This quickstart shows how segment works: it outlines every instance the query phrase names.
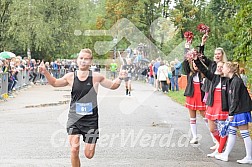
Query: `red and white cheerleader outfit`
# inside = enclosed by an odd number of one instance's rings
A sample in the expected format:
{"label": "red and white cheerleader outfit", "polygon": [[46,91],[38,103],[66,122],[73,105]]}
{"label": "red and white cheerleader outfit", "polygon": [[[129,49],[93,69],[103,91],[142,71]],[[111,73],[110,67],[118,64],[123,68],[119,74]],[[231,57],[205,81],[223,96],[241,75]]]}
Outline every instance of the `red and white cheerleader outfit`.
{"label": "red and white cheerleader outfit", "polygon": [[186,105],[185,105],[188,109],[195,110],[206,110],[206,106],[204,102],[202,102],[202,98],[200,84],[198,74],[197,75],[193,77],[193,82],[194,92],[192,97],[188,97],[187,95],[186,100]]}
{"label": "red and white cheerleader outfit", "polygon": [[206,111],[205,118],[209,119],[210,120],[225,120],[227,119],[229,115],[228,111],[222,111],[222,105],[221,88],[221,81],[217,86],[214,91],[214,97],[213,95],[214,99],[213,104],[212,106],[208,106]]}

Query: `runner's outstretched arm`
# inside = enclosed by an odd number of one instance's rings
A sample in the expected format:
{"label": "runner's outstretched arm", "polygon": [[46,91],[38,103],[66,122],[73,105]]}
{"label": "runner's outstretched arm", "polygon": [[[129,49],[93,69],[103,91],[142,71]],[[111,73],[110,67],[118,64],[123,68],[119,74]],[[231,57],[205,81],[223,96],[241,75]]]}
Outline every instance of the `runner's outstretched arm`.
{"label": "runner's outstretched arm", "polygon": [[120,85],[123,79],[126,78],[127,74],[128,73],[124,70],[120,69],[119,75],[118,78],[117,78],[114,80],[113,81],[105,78],[104,76],[101,76],[101,80],[100,83],[103,87],[108,88],[113,90],[117,89]]}
{"label": "runner's outstretched arm", "polygon": [[70,77],[68,76],[73,74],[69,73],[65,74],[62,78],[56,79],[55,77],[51,76],[51,74],[47,71],[43,61],[42,61],[39,66],[39,72],[43,74],[46,78],[49,84],[53,86],[54,87],[63,87],[68,85],[69,84],[67,78]]}

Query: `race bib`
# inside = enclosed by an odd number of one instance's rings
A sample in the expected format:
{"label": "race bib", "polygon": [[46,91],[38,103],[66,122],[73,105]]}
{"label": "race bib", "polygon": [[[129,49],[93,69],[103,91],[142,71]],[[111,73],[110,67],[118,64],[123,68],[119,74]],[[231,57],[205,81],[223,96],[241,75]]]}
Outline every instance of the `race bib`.
{"label": "race bib", "polygon": [[90,103],[76,103],[76,113],[80,115],[92,115],[93,113],[93,109],[91,101]]}

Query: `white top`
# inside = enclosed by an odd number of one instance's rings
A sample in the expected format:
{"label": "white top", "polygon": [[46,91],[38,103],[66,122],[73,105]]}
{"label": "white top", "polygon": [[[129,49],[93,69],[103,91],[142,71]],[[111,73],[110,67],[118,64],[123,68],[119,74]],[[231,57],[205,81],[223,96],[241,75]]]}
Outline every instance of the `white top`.
{"label": "white top", "polygon": [[194,83],[195,82],[199,82],[199,75],[198,77],[199,73],[197,73],[193,78]]}
{"label": "white top", "polygon": [[221,88],[221,78],[220,81],[216,87],[217,88]]}
{"label": "white top", "polygon": [[163,65],[159,67],[157,73],[157,80],[160,81],[166,81],[166,79],[168,76],[168,67],[165,65]]}

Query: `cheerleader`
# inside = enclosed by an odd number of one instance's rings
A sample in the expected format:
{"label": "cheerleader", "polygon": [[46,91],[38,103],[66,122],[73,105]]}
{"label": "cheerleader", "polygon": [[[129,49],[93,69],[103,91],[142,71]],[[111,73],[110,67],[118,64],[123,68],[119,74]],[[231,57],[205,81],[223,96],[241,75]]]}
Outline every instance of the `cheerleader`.
{"label": "cheerleader", "polygon": [[[223,48],[218,47],[218,48],[215,49],[214,54],[214,59],[213,61],[204,56],[203,56],[204,60],[204,64],[207,66],[210,71],[210,72],[214,73],[216,70],[218,61],[219,62],[227,62],[227,58]],[[203,102],[206,102],[207,100],[208,95],[211,83],[211,81],[210,80],[206,78],[204,81],[204,84],[202,85],[202,89],[205,93],[205,95],[203,99]],[[200,53],[202,53],[204,55],[204,47],[208,37],[205,33],[202,38],[202,41],[199,47]],[[210,149],[215,150],[219,147],[219,143],[218,142],[212,134],[211,132],[211,136],[212,138],[214,143],[217,145],[210,147]],[[204,118],[205,122],[208,123],[208,119]],[[211,128],[209,127],[208,127],[209,129]]]}
{"label": "cheerleader", "polygon": [[204,93],[201,89],[203,76],[202,75],[199,71],[197,67],[193,61],[187,60],[185,59],[183,63],[184,72],[186,73],[187,77],[187,85],[184,94],[185,97],[186,95],[186,102],[185,106],[188,108],[190,117],[190,124],[192,136],[192,138],[190,141],[191,144],[197,144],[198,142],[197,136],[196,119],[196,111],[199,110],[201,115],[204,117],[204,113],[206,109],[205,103],[203,101],[202,103],[203,96],[204,98]]}
{"label": "cheerleader", "polygon": [[199,69],[211,83],[210,84],[209,94],[206,102],[207,108],[205,115],[205,118],[208,119],[209,129],[212,134],[216,140],[219,144],[215,151],[213,153],[206,155],[209,157],[213,157],[217,154],[222,152],[224,147],[226,143],[227,137],[221,137],[217,129],[216,123],[223,121],[225,121],[228,117],[228,100],[227,96],[226,89],[227,88],[229,79],[227,77],[223,77],[222,74],[223,62],[219,62],[217,63],[217,67],[215,73],[213,73],[205,67],[202,63],[203,62],[196,57],[194,58],[195,63]]}
{"label": "cheerleader", "polygon": [[223,69],[224,76],[231,78],[229,82],[230,84],[227,90],[228,95],[229,111],[229,119],[230,123],[229,126],[230,126],[227,144],[224,153],[215,155],[215,158],[224,161],[228,161],[228,157],[235,143],[236,139],[236,134],[238,128],[244,141],[246,152],[246,157],[240,160],[237,160],[238,163],[243,164],[252,164],[252,146],[248,128],[248,123],[251,122],[251,118],[252,102],[248,92],[247,89],[243,83],[242,79],[239,76],[238,69],[239,71],[239,64],[235,63],[228,62],[224,64]]}
{"label": "cheerleader", "polygon": [[[219,62],[227,62],[227,58],[225,53],[223,49],[224,48],[216,48],[214,52],[214,61],[211,60],[206,58],[207,57],[203,57],[205,58],[205,60],[204,64],[208,66],[209,69],[213,74],[216,70],[218,61]],[[206,79],[202,87],[202,89],[205,93],[204,100],[204,102],[206,102],[208,95],[208,94],[210,87],[211,81],[210,81],[207,79]],[[203,46],[200,46],[204,48],[204,44]]]}

